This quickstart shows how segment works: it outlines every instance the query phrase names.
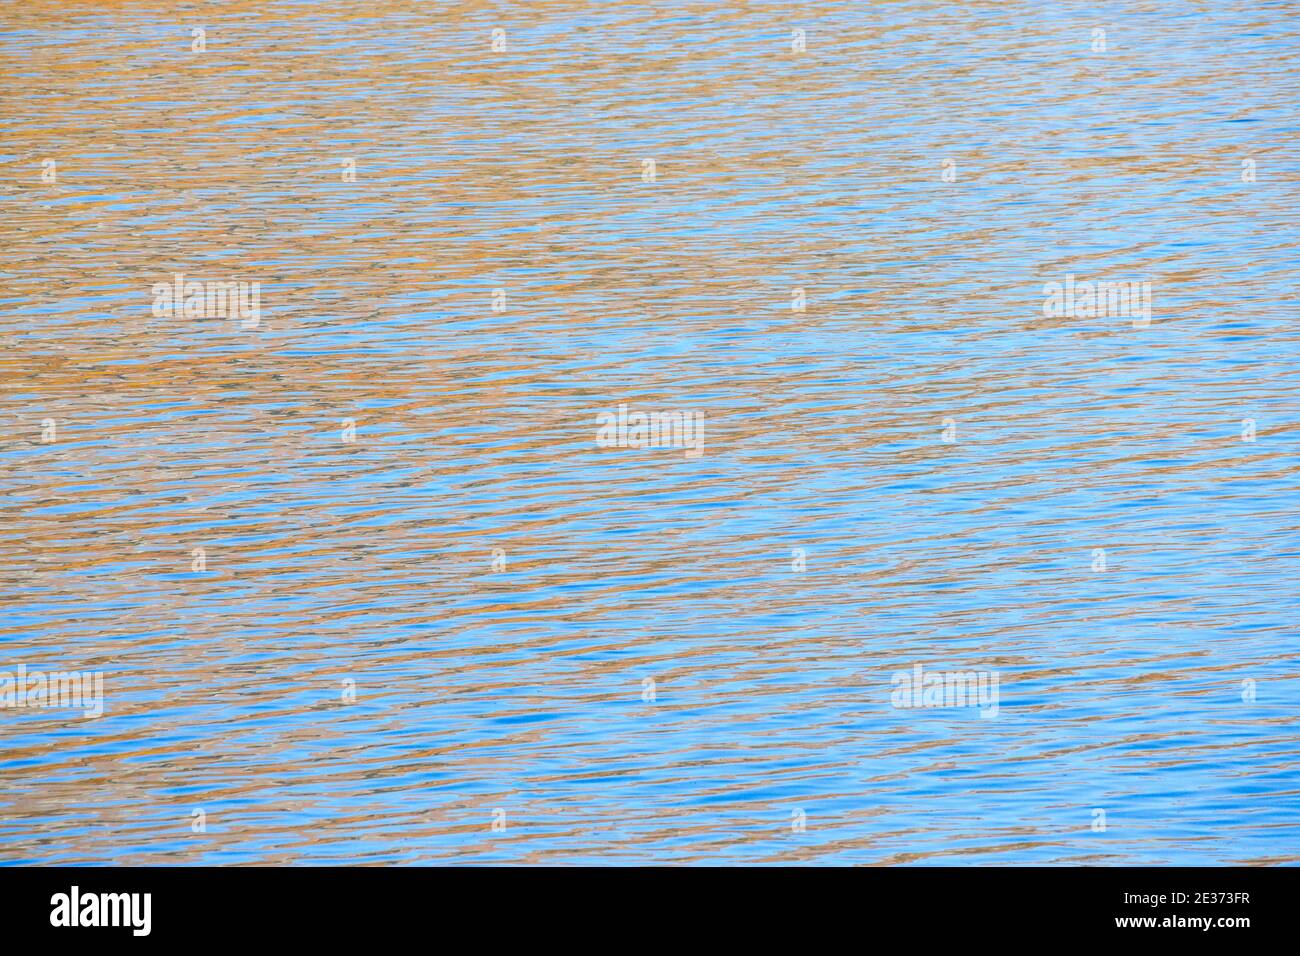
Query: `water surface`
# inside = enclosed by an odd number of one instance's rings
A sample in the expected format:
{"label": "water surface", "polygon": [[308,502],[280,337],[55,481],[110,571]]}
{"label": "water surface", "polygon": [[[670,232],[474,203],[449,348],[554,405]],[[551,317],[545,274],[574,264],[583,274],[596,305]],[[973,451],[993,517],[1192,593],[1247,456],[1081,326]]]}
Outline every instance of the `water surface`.
{"label": "water surface", "polygon": [[[0,709],[0,861],[11,863],[807,863],[1228,864],[1300,862],[1297,418],[1297,23],[1291,3],[988,4],[309,2],[160,4],[35,0],[0,8],[0,382],[1,669],[102,671],[105,711]],[[151,288],[175,275],[261,283],[262,322],[153,316]],[[1067,277],[1152,282],[1153,319],[1043,317],[1043,285]],[[704,413],[704,451],[598,447],[597,414],[619,407]],[[925,670],[997,673],[999,709],[893,707],[894,674]]]}

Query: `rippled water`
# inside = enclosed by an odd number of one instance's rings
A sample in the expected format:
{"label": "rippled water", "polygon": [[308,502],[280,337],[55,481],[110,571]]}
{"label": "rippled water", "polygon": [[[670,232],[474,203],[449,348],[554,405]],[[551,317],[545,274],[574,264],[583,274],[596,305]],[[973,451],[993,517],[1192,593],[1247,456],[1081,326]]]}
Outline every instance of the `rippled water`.
{"label": "rippled water", "polygon": [[[0,710],[0,860],[8,862],[1220,863],[1300,861],[1297,450],[1297,25],[1293,4],[1244,2],[1093,4],[463,3],[319,2],[155,4],[33,0],[0,8],[2,454],[0,670],[103,672],[103,715],[13,705]],[[173,277],[260,282],[261,321],[154,316],[152,286]],[[703,413],[703,451],[598,446],[597,416],[618,407]],[[1044,317],[1045,282],[1150,280],[1153,318]],[[897,673],[995,673],[998,709],[896,707]]]}

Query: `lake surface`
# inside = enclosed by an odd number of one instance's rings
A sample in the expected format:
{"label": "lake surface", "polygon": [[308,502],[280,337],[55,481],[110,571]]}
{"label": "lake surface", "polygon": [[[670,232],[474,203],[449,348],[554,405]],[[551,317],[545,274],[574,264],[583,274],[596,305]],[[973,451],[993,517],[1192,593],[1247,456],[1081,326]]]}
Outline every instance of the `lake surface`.
{"label": "lake surface", "polygon": [[[13,704],[0,709],[0,861],[7,863],[1219,864],[1300,862],[1300,464],[1296,257],[1300,31],[1291,4],[1134,2],[1101,21],[1092,4],[463,3],[292,2],[171,5],[34,0],[0,9],[0,336],[1,672],[100,674],[103,712]],[[260,284],[260,319],[156,313],[157,293],[175,278]],[[1149,281],[1151,316],[1044,314],[1049,282]],[[598,442],[598,421],[619,411],[703,416],[696,449]],[[904,706],[918,664],[930,676],[978,673],[985,705]]]}

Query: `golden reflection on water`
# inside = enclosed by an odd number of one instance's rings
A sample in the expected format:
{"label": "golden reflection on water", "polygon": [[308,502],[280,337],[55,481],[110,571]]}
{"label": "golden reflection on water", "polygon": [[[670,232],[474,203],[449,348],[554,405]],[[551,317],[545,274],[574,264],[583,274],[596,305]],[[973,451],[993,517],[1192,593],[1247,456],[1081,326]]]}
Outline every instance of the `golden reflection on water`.
{"label": "golden reflection on water", "polygon": [[[3,454],[4,660],[107,672],[107,716],[86,723],[57,712],[4,710],[0,859],[62,862],[1018,862],[1161,863],[1294,862],[1295,667],[1294,309],[1293,29],[1271,13],[1212,3],[1194,19],[1172,4],[1141,3],[1112,25],[1107,57],[1088,56],[1090,13],[1018,5],[703,4],[180,4],[36,2],[3,11]],[[890,709],[890,675],[920,660],[936,669],[998,668],[1004,695],[1000,720]],[[1138,334],[1124,322],[1044,320],[1041,286],[1066,274],[1152,280],[1158,321]],[[706,412],[705,456],[594,447],[595,414],[623,403]],[[175,275],[262,283],[263,324],[153,318],[149,289]],[[1104,836],[1088,829],[1094,805],[1122,823]],[[1248,677],[1267,690],[1248,707],[1237,686]],[[1093,547],[1112,556],[1105,576],[1087,570]],[[1237,175],[1248,154],[1262,171],[1248,188]],[[1240,419],[1257,418],[1261,440],[1241,442]],[[793,21],[808,34],[807,54],[790,51]],[[791,833],[791,808],[807,809],[807,833]],[[191,26],[206,29],[205,52],[190,52]]]}

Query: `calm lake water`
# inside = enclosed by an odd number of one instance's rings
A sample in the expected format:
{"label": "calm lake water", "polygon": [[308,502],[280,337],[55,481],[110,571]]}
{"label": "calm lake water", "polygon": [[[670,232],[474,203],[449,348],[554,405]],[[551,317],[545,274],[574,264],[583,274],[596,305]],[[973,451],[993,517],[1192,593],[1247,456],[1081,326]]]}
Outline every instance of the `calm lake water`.
{"label": "calm lake water", "polygon": [[[0,9],[0,280],[0,581],[0,741],[0,861],[8,863],[424,863],[1211,864],[1300,862],[1300,464],[1296,257],[1300,30],[1290,3],[1145,1],[1099,10],[1085,3],[493,3],[306,2],[165,4],[32,0]],[[597,424],[619,409],[704,416],[695,448],[603,446]],[[1045,311],[1049,282],[1149,281],[1151,317]],[[259,320],[154,308],[179,272],[188,280],[259,283]],[[32,673],[101,674],[103,716],[22,702]],[[946,681],[933,706],[904,707],[917,667]],[[981,707],[956,697],[956,674],[978,675]]]}

